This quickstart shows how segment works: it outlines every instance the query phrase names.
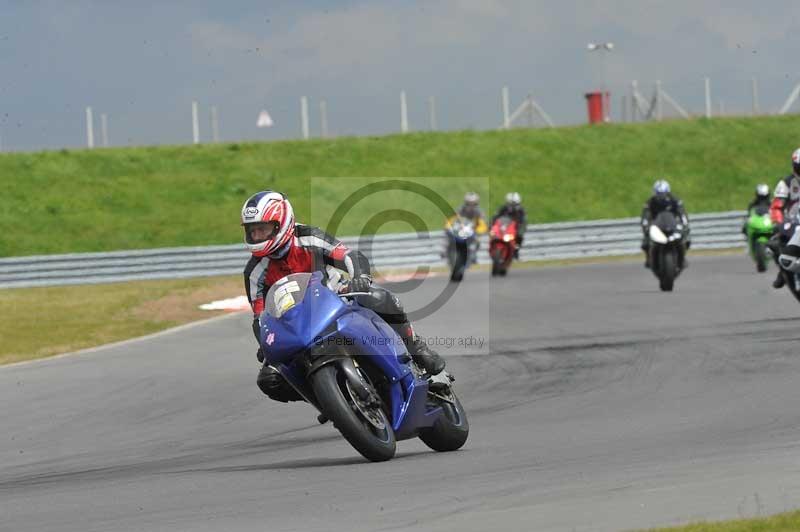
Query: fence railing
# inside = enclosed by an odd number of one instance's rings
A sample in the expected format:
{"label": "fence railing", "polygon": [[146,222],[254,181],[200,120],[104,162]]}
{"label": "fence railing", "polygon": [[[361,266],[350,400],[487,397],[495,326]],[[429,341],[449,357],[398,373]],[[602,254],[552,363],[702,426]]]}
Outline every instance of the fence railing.
{"label": "fence railing", "polygon": [[[241,273],[249,255],[242,244],[196,247],[163,248],[159,249],[17,257],[0,259],[0,288],[89,284],[154,279],[169,279],[236,274]],[[636,254],[640,252],[642,234],[638,218],[529,225],[520,255],[522,260],[540,260]],[[365,253],[377,271],[443,265],[442,252],[445,240],[442,230],[428,233],[408,233],[383,235],[368,239],[345,237],[343,242]],[[732,248],[745,245],[740,229],[745,213],[740,211],[693,215],[691,218],[692,249]],[[478,258],[478,263],[490,263],[487,237],[483,235]]]}

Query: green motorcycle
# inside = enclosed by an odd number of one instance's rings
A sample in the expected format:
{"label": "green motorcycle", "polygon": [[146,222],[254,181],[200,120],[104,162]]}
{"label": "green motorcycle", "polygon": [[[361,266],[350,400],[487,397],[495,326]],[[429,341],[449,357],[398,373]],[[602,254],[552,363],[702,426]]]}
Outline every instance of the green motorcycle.
{"label": "green motorcycle", "polygon": [[765,272],[767,268],[768,255],[769,251],[767,245],[767,243],[773,234],[773,223],[770,217],[768,208],[759,206],[751,208],[748,213],[748,217],[745,226],[745,233],[747,238],[750,255],[755,262],[756,266],[758,272]]}

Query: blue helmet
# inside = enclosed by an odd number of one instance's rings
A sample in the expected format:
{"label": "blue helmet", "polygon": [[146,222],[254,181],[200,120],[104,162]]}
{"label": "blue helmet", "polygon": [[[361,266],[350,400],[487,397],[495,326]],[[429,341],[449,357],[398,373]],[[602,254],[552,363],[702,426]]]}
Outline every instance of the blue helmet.
{"label": "blue helmet", "polygon": [[672,191],[669,184],[666,180],[660,179],[654,183],[653,188],[653,192],[658,195],[663,195],[668,194]]}

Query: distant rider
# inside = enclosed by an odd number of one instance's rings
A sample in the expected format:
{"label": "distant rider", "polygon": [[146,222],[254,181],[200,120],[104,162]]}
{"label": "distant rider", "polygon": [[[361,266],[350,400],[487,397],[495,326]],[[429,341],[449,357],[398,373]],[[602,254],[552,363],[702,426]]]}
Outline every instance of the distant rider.
{"label": "distant rider", "polygon": [[[779,181],[774,190],[774,197],[770,209],[770,216],[776,228],[776,233],[770,241],[769,245],[772,250],[776,261],[781,248],[787,243],[790,236],[787,231],[791,228],[790,222],[797,215],[800,201],[800,147],[792,153],[792,173]],[[773,283],[773,287],[777,289],[782,288],[785,283],[784,278],[779,267],[777,276]]]}
{"label": "distant rider", "polygon": [[521,197],[519,193],[515,192],[508,192],[505,197],[505,204],[500,207],[492,219],[492,226],[498,218],[505,216],[512,218],[517,224],[517,228],[516,247],[514,257],[519,259],[519,251],[522,246],[524,238],[524,234],[527,228],[527,218],[525,210],[521,204]]}
{"label": "distant rider", "polygon": [[[387,290],[372,284],[369,262],[361,252],[350,250],[340,241],[316,227],[295,223],[292,206],[284,194],[273,191],[262,191],[251,196],[242,207],[241,220],[245,235],[245,242],[252,255],[244,270],[245,289],[254,314],[253,331],[260,346],[259,316],[265,307],[265,297],[271,285],[280,279],[293,273],[321,271],[328,282],[330,267],[346,272],[350,277],[349,292],[370,292],[370,296],[359,297],[360,304],[373,310],[386,321],[404,342],[413,360],[432,376],[443,372],[446,363],[439,354],[429,348],[423,340],[416,335],[398,298]],[[283,402],[304,400],[275,368],[265,363],[261,346],[256,357],[263,365],[256,380],[259,388],[272,399]]]}
{"label": "distant rider", "polygon": [[770,200],[769,187],[767,184],[761,183],[756,186],[754,199],[752,199],[747,208],[747,214],[742,227],[742,233],[746,234],[748,219],[750,212],[754,209],[758,212],[767,213],[770,208]]}
{"label": "distant rider", "polygon": [[[475,192],[467,192],[464,197],[464,201],[456,212],[457,216],[467,219],[472,223],[476,234],[479,235],[486,233],[488,229],[483,211],[480,207],[480,196]],[[474,238],[473,262],[477,261],[477,255],[480,245],[479,238]],[[455,217],[451,217],[445,226],[449,228]],[[446,251],[442,251],[442,256],[446,257]],[[446,244],[445,250],[448,248]]]}
{"label": "distant rider", "polygon": [[[648,199],[643,208],[641,216],[641,224],[643,232],[643,239],[641,247],[645,254],[646,258],[645,267],[650,268],[650,246],[649,231],[650,225],[657,216],[662,212],[666,211],[671,212],[678,218],[685,228],[685,245],[687,250],[691,244],[689,237],[689,220],[682,201],[671,193],[671,188],[669,184],[666,180],[660,179],[653,184],[653,195]],[[679,253],[680,268],[685,269],[688,265],[685,256],[686,254],[684,249],[684,253]]]}

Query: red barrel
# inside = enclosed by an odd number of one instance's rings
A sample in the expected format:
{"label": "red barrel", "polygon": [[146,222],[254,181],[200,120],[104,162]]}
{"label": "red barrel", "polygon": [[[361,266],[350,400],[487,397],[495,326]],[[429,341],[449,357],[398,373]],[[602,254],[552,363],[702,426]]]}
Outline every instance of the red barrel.
{"label": "red barrel", "polygon": [[603,123],[605,118],[608,114],[607,104],[610,101],[608,92],[591,92],[584,95],[587,100],[589,124],[599,123]]}

